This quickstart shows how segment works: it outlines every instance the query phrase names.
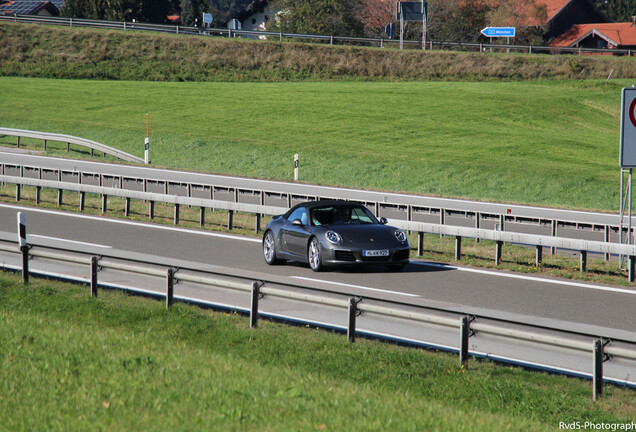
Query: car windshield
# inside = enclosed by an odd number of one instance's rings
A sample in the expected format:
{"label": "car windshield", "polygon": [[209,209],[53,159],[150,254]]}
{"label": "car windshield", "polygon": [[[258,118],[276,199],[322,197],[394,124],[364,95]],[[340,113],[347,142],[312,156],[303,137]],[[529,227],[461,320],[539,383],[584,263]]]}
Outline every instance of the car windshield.
{"label": "car windshield", "polygon": [[337,206],[313,207],[310,212],[312,225],[316,226],[327,225],[340,225],[363,224],[379,224],[378,220],[375,217],[369,210],[364,207],[345,205],[335,205]]}

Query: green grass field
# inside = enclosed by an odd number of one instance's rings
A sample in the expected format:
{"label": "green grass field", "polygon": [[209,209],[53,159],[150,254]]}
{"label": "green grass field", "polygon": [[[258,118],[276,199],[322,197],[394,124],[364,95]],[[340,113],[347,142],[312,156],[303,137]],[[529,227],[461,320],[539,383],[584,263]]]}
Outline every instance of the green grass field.
{"label": "green grass field", "polygon": [[[620,91],[630,81],[505,82],[306,82],[284,83],[179,83],[61,80],[4,77],[0,79],[0,122],[2,126],[69,134],[89,138],[143,157],[146,112],[150,114],[151,156],[154,165],[244,176],[289,180],[293,177],[293,153],[300,153],[302,182],[539,205],[618,211]],[[0,138],[0,145],[15,145],[15,138]]]}
{"label": "green grass field", "polygon": [[467,370],[459,366],[455,355],[405,348],[363,339],[349,345],[343,335],[261,321],[258,329],[250,330],[247,317],[178,305],[166,312],[162,302],[101,290],[97,299],[89,297],[89,288],[34,279],[28,287],[19,283],[19,276],[0,272],[0,371],[0,431],[64,430],[247,430],[296,431],[393,430],[397,431],[558,430],[560,422],[627,423],[633,421],[635,410],[633,391],[607,385],[601,402],[591,402],[591,382],[536,373],[471,359]]}

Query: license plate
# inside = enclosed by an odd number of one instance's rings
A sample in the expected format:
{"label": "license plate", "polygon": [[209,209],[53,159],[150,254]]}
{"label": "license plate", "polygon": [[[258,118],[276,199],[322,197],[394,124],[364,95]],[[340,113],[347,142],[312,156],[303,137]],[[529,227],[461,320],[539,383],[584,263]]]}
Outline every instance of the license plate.
{"label": "license plate", "polygon": [[389,250],[364,250],[363,252],[363,256],[368,257],[384,257],[389,256]]}

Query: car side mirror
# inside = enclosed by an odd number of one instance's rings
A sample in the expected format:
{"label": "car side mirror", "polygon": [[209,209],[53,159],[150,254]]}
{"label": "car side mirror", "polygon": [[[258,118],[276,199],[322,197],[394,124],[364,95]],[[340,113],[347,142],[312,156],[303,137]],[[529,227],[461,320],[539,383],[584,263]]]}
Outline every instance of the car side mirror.
{"label": "car side mirror", "polygon": [[299,226],[304,226],[304,225],[300,219],[296,219],[292,221],[292,225]]}
{"label": "car side mirror", "polygon": [[385,225],[389,222],[388,221],[387,218],[383,217],[381,217],[380,220],[380,224]]}

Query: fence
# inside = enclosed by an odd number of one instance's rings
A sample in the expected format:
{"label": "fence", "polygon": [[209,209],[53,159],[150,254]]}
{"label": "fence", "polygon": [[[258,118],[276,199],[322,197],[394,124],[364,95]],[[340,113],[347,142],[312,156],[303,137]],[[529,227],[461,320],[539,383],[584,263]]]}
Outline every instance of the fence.
{"label": "fence", "polygon": [[[593,399],[598,399],[602,394],[604,375],[603,365],[611,359],[619,365],[615,372],[629,377],[636,360],[636,341],[621,340],[500,319],[495,317],[470,314],[455,310],[419,306],[368,296],[354,296],[343,292],[292,284],[273,279],[261,278],[255,280],[221,270],[208,271],[203,265],[153,256],[126,257],[116,250],[96,255],[88,251],[30,244],[17,248],[7,234],[0,234],[0,252],[21,256],[21,265],[10,265],[11,258],[2,260],[2,268],[21,271],[24,283],[28,283],[30,273],[47,275],[46,271],[30,269],[34,260],[61,262],[87,269],[88,278],[66,277],[90,285],[91,296],[98,296],[98,286],[109,287],[109,283],[100,281],[99,273],[109,269],[150,278],[157,284],[158,279],[163,280],[165,289],[150,290],[126,288],[165,299],[167,309],[176,299],[207,306],[228,308],[249,313],[251,328],[257,327],[259,316],[282,318],[264,310],[261,304],[264,300],[309,305],[311,309],[322,308],[327,310],[341,322],[346,322],[346,326],[316,323],[315,318],[295,317],[290,320],[305,322],[346,332],[349,342],[355,342],[356,334],[414,343],[404,335],[362,330],[356,322],[361,314],[378,323],[378,329],[396,321],[409,327],[426,326],[432,333],[441,329],[458,342],[450,346],[436,342],[420,341],[419,345],[441,348],[459,354],[459,362],[467,367],[470,355],[477,357],[497,358],[497,351],[483,355],[475,350],[475,339],[483,340],[486,345],[495,340],[494,350],[518,352],[520,342],[535,350],[550,352],[552,346],[567,351],[568,356],[581,356],[592,362],[592,374],[576,373],[576,377],[591,375],[593,382]],[[219,304],[213,300],[174,295],[176,283],[208,287],[227,292],[240,292],[247,301],[247,308],[236,305]],[[626,380],[606,376],[605,381],[635,386]],[[573,374],[567,364],[550,367]],[[523,359],[516,359],[514,363],[523,363]],[[469,339],[474,348],[469,351]]]}
{"label": "fence", "polygon": [[[493,230],[453,226],[391,219],[391,224],[402,229],[418,232],[418,254],[421,254],[423,233],[427,233],[454,236],[456,240],[456,259],[461,259],[461,238],[469,238],[494,241],[496,245],[496,265],[500,262],[504,243],[512,243],[532,246],[536,248],[536,263],[540,265],[544,247],[574,250],[580,254],[580,270],[585,271],[587,263],[587,256],[589,252],[620,255],[629,257],[628,276],[630,283],[635,280],[636,245],[603,242]],[[205,208],[228,210],[228,228],[232,229],[233,212],[250,213],[256,215],[255,232],[260,231],[260,215],[266,214],[271,215],[282,214],[286,209],[280,207],[234,202],[150,192],[66,182],[0,175],[0,182],[16,184],[16,200],[20,199],[20,187],[27,186],[36,187],[36,203],[42,188],[54,189],[58,191],[58,206],[62,203],[62,191],[78,192],[80,196],[79,205],[82,211],[86,193],[102,195],[102,212],[106,212],[108,195],[126,199],[125,214],[129,213],[131,199],[147,201],[149,206],[149,214],[152,218],[155,201],[174,205],[174,223],[179,224],[179,209],[181,205],[201,208],[201,225]]]}
{"label": "fence", "polygon": [[[75,18],[53,17],[45,17],[15,14],[17,15],[0,15],[0,21],[47,24],[59,25],[73,27],[85,27],[156,32],[210,36],[261,38],[271,40],[295,39],[300,40],[325,41],[331,44],[338,43],[361,44],[382,47],[401,44],[399,40],[376,38],[348,37],[329,35],[299,34],[282,32],[253,31],[166,25],[127,22],[79,19]],[[632,49],[599,49],[517,45],[476,43],[463,43],[440,41],[426,41],[426,47],[431,50],[435,48],[444,49],[470,50],[482,52],[495,49],[500,50],[534,53],[561,54],[604,54],[633,56]],[[422,48],[422,41],[406,40],[402,42],[407,46]]]}

